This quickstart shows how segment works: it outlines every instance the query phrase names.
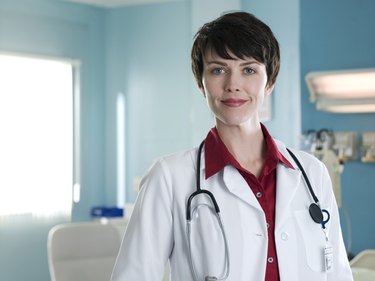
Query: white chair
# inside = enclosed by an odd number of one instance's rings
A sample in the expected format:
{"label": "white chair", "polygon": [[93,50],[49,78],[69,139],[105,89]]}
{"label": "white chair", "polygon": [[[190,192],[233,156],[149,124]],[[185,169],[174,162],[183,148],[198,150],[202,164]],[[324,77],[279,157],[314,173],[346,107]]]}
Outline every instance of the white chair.
{"label": "white chair", "polygon": [[52,228],[48,235],[48,263],[51,277],[51,281],[109,281],[121,242],[122,236],[126,226],[125,219],[120,222],[112,223],[108,221],[105,223],[99,221],[80,223],[73,223],[58,225]]}
{"label": "white chair", "polygon": [[352,269],[354,281],[374,281],[375,279],[375,250],[371,249],[366,250],[362,251],[350,261],[350,264]]}
{"label": "white chair", "polygon": [[373,270],[375,270],[375,249],[368,249],[362,251],[351,260],[350,263],[351,267],[356,267],[365,268]]}

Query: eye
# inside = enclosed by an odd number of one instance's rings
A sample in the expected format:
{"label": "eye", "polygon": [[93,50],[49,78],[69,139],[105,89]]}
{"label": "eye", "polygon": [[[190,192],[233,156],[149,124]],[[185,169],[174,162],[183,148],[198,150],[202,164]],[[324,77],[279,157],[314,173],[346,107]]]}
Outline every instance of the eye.
{"label": "eye", "polygon": [[222,67],[216,67],[218,68],[213,68],[211,71],[212,74],[217,75],[224,73],[225,73],[225,69]]}
{"label": "eye", "polygon": [[248,75],[253,74],[255,72],[253,68],[247,67],[245,68],[244,69],[244,73]]}

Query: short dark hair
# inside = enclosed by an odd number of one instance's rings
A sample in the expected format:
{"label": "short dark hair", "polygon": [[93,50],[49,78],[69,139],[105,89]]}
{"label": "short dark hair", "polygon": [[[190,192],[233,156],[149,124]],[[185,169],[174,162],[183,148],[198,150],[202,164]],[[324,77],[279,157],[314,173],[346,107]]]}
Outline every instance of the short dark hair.
{"label": "short dark hair", "polygon": [[191,53],[192,66],[192,70],[199,87],[202,88],[203,62],[203,57],[208,49],[215,51],[219,56],[225,59],[235,59],[228,53],[231,53],[241,59],[245,57],[252,57],[258,61],[265,64],[267,73],[267,85],[274,85],[280,68],[280,52],[278,42],[270,28],[252,14],[244,12],[231,12],[223,15],[216,19],[203,25],[196,34]]}

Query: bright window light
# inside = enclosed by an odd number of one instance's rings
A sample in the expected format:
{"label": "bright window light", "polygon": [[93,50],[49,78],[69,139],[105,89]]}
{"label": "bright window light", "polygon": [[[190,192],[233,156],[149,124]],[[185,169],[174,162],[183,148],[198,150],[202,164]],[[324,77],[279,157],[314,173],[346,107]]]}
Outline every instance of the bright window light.
{"label": "bright window light", "polygon": [[125,183],[125,168],[126,170],[125,163],[125,97],[123,93],[119,92],[117,96],[117,106],[116,110],[117,128],[117,183],[117,207],[124,207],[126,201],[125,188],[126,184]]}
{"label": "bright window light", "polygon": [[49,215],[60,213],[70,214],[72,204],[73,164],[73,65],[67,62],[16,56],[0,55],[0,130],[1,134],[0,143],[0,215],[26,214]]}

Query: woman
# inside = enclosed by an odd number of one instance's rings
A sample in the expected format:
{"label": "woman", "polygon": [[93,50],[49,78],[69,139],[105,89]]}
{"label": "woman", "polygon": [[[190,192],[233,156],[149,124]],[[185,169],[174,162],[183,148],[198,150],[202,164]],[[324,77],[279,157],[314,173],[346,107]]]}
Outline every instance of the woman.
{"label": "woman", "polygon": [[[272,92],[279,69],[280,59],[278,43],[269,27],[252,15],[244,12],[236,12],[224,15],[204,25],[197,33],[192,50],[192,68],[199,87],[215,117],[215,125],[199,148],[161,158],[154,164],[143,179],[140,192],[124,238],[112,277],[112,281],[143,280],[162,280],[165,265],[169,259],[171,270],[171,280],[178,280],[293,281],[348,281],[352,279],[339,224],[339,216],[327,170],[321,162],[306,153],[295,151],[290,154],[284,144],[273,139],[259,119],[259,111],[265,97]],[[313,191],[309,191],[302,173],[303,168],[310,180]],[[220,218],[215,215],[216,202],[220,209]],[[203,191],[191,196],[200,187]]]}

